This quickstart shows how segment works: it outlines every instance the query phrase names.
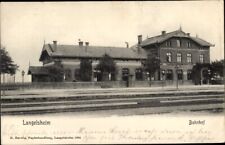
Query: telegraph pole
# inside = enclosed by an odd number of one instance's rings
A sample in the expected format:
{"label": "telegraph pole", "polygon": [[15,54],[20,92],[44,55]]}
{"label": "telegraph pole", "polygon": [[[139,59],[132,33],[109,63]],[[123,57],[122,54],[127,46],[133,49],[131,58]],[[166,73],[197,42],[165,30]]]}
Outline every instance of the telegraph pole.
{"label": "telegraph pole", "polygon": [[[0,51],[0,67],[1,65],[0,70],[0,98],[2,94],[1,91],[2,93],[2,89],[1,82],[2,84],[1,79],[2,73],[1,75],[2,67],[2,61],[1,63],[2,59],[1,61],[2,55],[1,50]],[[1,49],[1,45],[0,48]]]}
{"label": "telegraph pole", "polygon": [[24,83],[24,77],[25,73],[23,69],[22,72],[22,90],[24,90],[24,85],[23,87]]}

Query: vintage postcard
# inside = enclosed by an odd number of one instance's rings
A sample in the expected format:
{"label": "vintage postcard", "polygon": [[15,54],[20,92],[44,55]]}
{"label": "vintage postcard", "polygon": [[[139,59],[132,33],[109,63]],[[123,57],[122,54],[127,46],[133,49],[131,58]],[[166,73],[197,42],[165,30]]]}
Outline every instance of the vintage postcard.
{"label": "vintage postcard", "polygon": [[224,90],[224,4],[223,0],[208,1],[144,1],[66,2],[0,2],[1,41],[0,58],[1,132],[1,144],[5,145],[12,144],[103,144],[176,143],[219,143],[225,141]]}

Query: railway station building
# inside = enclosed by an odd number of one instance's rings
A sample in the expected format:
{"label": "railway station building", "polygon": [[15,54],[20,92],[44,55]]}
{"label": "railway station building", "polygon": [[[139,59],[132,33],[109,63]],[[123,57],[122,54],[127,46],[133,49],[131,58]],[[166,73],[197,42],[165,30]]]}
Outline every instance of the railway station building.
{"label": "railway station building", "polygon": [[64,81],[67,82],[80,81],[79,71],[80,67],[80,59],[88,59],[92,60],[92,77],[91,81],[101,81],[98,76],[99,72],[96,67],[101,57],[106,54],[113,58],[116,64],[118,71],[116,76],[114,77],[109,76],[109,80],[116,81],[124,81],[128,79],[127,77],[130,76],[132,81],[145,81],[150,79],[147,74],[143,69],[142,62],[147,59],[148,54],[154,54],[160,59],[160,68],[151,79],[157,81],[164,80],[170,82],[180,81],[187,83],[192,83],[191,74],[193,66],[197,63],[210,63],[210,48],[212,44],[196,36],[191,36],[190,33],[186,33],[181,28],[171,32],[162,31],[160,35],[143,39],[141,34],[137,38],[137,43],[130,47],[129,46],[125,47],[93,46],[87,42],[83,42],[79,41],[78,44],[64,45],[60,44],[56,41],[50,44],[44,44],[41,53],[39,61],[43,62],[43,66],[30,66],[28,72],[32,77],[32,82],[42,82],[49,81],[49,75],[46,67],[57,64],[60,61],[63,66],[64,72]]}

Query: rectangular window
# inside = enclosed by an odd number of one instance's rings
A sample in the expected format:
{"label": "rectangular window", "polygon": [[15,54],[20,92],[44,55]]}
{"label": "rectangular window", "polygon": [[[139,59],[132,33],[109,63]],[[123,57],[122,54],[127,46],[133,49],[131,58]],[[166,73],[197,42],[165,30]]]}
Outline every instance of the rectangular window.
{"label": "rectangular window", "polygon": [[204,61],[204,56],[202,54],[199,56],[200,62],[201,63],[205,62]]}
{"label": "rectangular window", "polygon": [[170,52],[168,53],[166,53],[166,60],[167,62],[171,62],[172,61],[172,57]]}
{"label": "rectangular window", "polygon": [[181,43],[180,40],[177,40],[177,47],[181,47]]}
{"label": "rectangular window", "polygon": [[182,61],[182,54],[181,53],[177,53],[177,62],[181,63]]}
{"label": "rectangular window", "polygon": [[191,47],[191,43],[189,42],[187,42],[187,47],[190,48]]}
{"label": "rectangular window", "polygon": [[192,56],[189,52],[187,55],[187,63],[191,63],[192,61]]}

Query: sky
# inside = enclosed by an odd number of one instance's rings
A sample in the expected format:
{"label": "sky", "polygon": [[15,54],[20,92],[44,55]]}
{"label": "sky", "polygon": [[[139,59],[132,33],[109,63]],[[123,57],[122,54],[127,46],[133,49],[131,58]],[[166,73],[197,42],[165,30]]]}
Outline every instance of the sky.
{"label": "sky", "polygon": [[19,66],[19,70],[16,75],[16,81],[21,83],[21,71],[24,70],[26,72],[25,81],[31,81],[30,76],[27,75],[29,64],[33,66],[39,66],[43,64],[39,60],[40,54],[44,43],[52,43],[53,40],[57,40],[59,44],[72,44],[77,45],[80,38],[83,41],[88,41],[90,45],[107,46],[119,46],[126,47],[125,41],[131,46],[137,43],[137,35],[143,35],[143,39],[160,34],[163,30],[170,32],[179,29],[181,25],[183,31],[193,36],[197,36],[215,45],[210,51],[210,55],[211,61],[224,59],[224,19],[223,11],[224,9],[222,0],[215,0],[213,1],[184,1],[180,2],[176,1],[164,1],[158,2],[154,1],[142,2],[60,2],[29,2],[11,3],[4,2],[0,4],[1,23],[1,45],[5,46],[11,57]]}

